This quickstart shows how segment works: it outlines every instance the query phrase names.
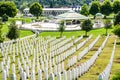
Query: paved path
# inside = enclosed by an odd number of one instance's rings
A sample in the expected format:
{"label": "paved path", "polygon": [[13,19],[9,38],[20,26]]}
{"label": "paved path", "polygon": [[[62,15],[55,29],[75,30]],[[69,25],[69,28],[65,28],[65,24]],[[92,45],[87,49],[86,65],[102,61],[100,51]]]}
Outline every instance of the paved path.
{"label": "paved path", "polygon": [[[44,31],[57,31],[59,27],[59,24],[53,23],[47,23],[39,22],[35,22],[37,23],[23,24],[22,27],[19,28],[22,29],[32,30],[35,31],[33,30]],[[73,30],[80,30],[81,29],[79,25],[80,24],[76,25],[66,25],[65,31],[66,30],[68,31]],[[93,28],[98,28],[103,27],[103,24],[99,25],[95,24],[94,26],[93,24]]]}

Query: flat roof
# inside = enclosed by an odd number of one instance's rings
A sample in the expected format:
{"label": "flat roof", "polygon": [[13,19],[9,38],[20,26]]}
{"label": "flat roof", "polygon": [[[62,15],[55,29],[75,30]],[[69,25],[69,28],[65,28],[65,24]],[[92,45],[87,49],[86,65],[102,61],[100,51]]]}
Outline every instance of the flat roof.
{"label": "flat roof", "polygon": [[[72,10],[72,8],[43,8],[43,10]],[[24,10],[29,10],[29,8],[25,8]]]}

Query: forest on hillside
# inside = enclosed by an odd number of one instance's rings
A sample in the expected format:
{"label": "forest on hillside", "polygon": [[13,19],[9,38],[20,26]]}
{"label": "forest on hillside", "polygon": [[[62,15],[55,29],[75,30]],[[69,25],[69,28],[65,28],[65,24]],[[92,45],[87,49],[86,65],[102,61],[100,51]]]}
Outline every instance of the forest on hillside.
{"label": "forest on hillside", "polygon": [[68,7],[77,6],[81,6],[85,3],[88,4],[93,0],[0,0],[1,1],[14,1],[14,2],[19,10],[20,8],[24,7],[28,7],[27,6],[29,7],[31,3],[35,2],[39,2],[43,7],[52,7],[50,8],[55,7]]}

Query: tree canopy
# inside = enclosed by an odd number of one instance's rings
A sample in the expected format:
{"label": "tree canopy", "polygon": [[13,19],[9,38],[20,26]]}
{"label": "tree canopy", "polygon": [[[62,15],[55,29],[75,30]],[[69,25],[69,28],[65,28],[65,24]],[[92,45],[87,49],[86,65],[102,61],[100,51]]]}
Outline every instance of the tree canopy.
{"label": "tree canopy", "polygon": [[87,4],[84,4],[81,9],[80,13],[83,15],[88,16],[89,14],[89,8]]}
{"label": "tree canopy", "polygon": [[33,3],[30,7],[30,13],[37,17],[37,20],[38,18],[42,13],[42,6],[37,2]]}
{"label": "tree canopy", "polygon": [[100,12],[100,3],[97,1],[93,1],[91,6],[90,7],[89,13],[93,15],[97,14],[96,13]]}
{"label": "tree canopy", "polygon": [[59,26],[58,31],[61,32],[60,35],[61,38],[62,36],[62,35],[65,29],[64,22],[65,21],[61,21]]}
{"label": "tree canopy", "polygon": [[84,29],[85,33],[86,31],[85,36],[87,36],[87,32],[89,32],[92,28],[92,24],[91,20],[87,19],[89,20],[85,20],[82,24],[81,27],[83,31]]}
{"label": "tree canopy", "polygon": [[119,12],[117,11],[120,11],[120,0],[115,0],[113,4],[113,11],[115,14]]}
{"label": "tree canopy", "polygon": [[112,25],[111,20],[106,20],[105,23],[105,27],[104,27],[106,30],[106,34],[105,32],[106,36],[108,33],[108,29],[112,27]]}
{"label": "tree canopy", "polygon": [[120,10],[116,15],[115,17],[114,24],[115,25],[120,24]]}
{"label": "tree canopy", "polygon": [[101,13],[105,15],[106,16],[107,16],[112,13],[112,6],[110,1],[109,0],[105,0],[101,6]]}
{"label": "tree canopy", "polygon": [[6,1],[8,2],[0,2],[0,16],[3,16],[5,14],[9,16],[9,17],[13,17],[16,16],[17,12],[17,9],[15,4],[13,3],[15,2]]}

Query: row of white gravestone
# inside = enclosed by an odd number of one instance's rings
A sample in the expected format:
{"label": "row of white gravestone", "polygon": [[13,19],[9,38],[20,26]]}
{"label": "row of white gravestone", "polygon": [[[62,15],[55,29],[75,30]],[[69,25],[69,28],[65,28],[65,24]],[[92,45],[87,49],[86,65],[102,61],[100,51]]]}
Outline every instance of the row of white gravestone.
{"label": "row of white gravestone", "polygon": [[87,41],[88,43],[88,39],[89,41],[92,37],[92,35],[90,35],[87,39],[77,45],[77,50],[81,48]]}
{"label": "row of white gravestone", "polygon": [[[10,66],[9,65],[11,64],[7,65],[4,67],[4,65],[1,65],[2,69],[2,80],[8,80],[6,79],[10,76],[9,75]],[[15,72],[16,74],[15,68],[15,64],[12,64],[12,73],[11,80],[16,80],[16,77]],[[2,64],[2,63],[1,62],[1,64]]]}
{"label": "row of white gravestone", "polygon": [[78,38],[74,40],[74,43],[76,43],[82,39],[83,37],[83,35]]}
{"label": "row of white gravestone", "polygon": [[72,46],[73,46],[73,42],[71,42],[63,46],[58,49],[51,52],[50,51],[51,57],[53,57],[60,54],[61,53],[68,49]]}
{"label": "row of white gravestone", "polygon": [[[5,47],[5,46],[10,44],[14,42],[14,40],[9,40],[11,41],[5,41],[7,42],[0,43],[0,47]],[[35,34],[33,35],[22,38],[17,39],[16,42],[18,42],[22,40],[30,38],[34,38],[36,35]]]}
{"label": "row of white gravestone", "polygon": [[48,43],[49,43],[57,39],[55,38],[57,37],[53,37],[46,40]]}
{"label": "row of white gravestone", "polygon": [[[76,67],[77,68],[79,68],[77,70],[79,71],[72,70],[75,71],[76,75],[75,77],[71,78],[68,79],[71,80],[75,80],[75,78],[77,78],[89,70],[90,68],[94,63],[98,57],[98,56],[101,52],[102,51],[101,46],[99,50],[98,48],[98,50],[90,59]],[[105,40],[103,43],[106,44],[104,42],[107,42],[105,41],[107,40],[109,36],[107,36]],[[69,71],[69,70],[68,69],[68,71]],[[73,72],[72,71],[72,73],[73,73]],[[73,76],[74,76],[74,75],[73,74]]]}
{"label": "row of white gravestone", "polygon": [[71,41],[72,39],[73,38],[70,38],[66,39],[55,45],[51,46],[50,47],[50,52],[54,51],[54,50],[58,49],[63,46],[67,43]]}
{"label": "row of white gravestone", "polygon": [[93,47],[100,38],[100,35],[98,35],[98,36],[89,46],[89,50]]}
{"label": "row of white gravestone", "polygon": [[68,67],[70,67],[74,65],[77,61],[77,56],[76,56],[72,57],[72,58],[68,60]]}
{"label": "row of white gravestone", "polygon": [[[97,55],[97,51],[90,59],[76,67],[77,69],[78,67],[78,73],[76,77],[77,79],[79,75],[80,76],[89,70],[90,68],[94,63],[98,56]],[[77,71],[76,70],[76,72],[77,72]]]}
{"label": "row of white gravestone", "polygon": [[[23,59],[24,64],[25,66],[25,63]],[[14,69],[13,72],[15,72]],[[15,62],[15,61],[14,60],[14,62]]]}
{"label": "row of white gravestone", "polygon": [[[23,58],[24,57],[22,62],[24,66],[26,65],[26,64],[25,60],[29,60],[27,59],[24,60],[24,58],[28,58],[26,56],[28,55],[24,56],[23,54]],[[24,67],[24,71],[26,68],[26,67]],[[34,52],[33,54],[35,54]],[[35,65],[34,63],[33,65]],[[26,44],[26,46],[27,46],[27,45]],[[25,51],[25,50],[24,49],[24,51]],[[21,58],[22,60],[22,57]]]}
{"label": "row of white gravestone", "polygon": [[62,61],[63,61],[71,55],[76,52],[76,47],[72,47],[72,48],[61,54],[53,58],[53,60],[54,58],[56,62],[55,63],[57,64],[61,62]]}
{"label": "row of white gravestone", "polygon": [[104,71],[99,74],[98,79],[99,80],[109,80],[109,77],[112,66],[112,64],[114,57],[115,50],[116,44],[116,40],[115,40],[113,48],[112,53],[110,60],[108,64],[104,70]]}
{"label": "row of white gravestone", "polygon": [[[3,69],[2,74],[2,78],[0,79],[4,80],[7,80],[7,74],[6,70]],[[10,79],[13,80],[18,80],[16,78],[16,74],[14,73],[13,72]]]}
{"label": "row of white gravestone", "polygon": [[87,54],[89,50],[93,47],[98,40],[99,40],[100,36],[98,36],[92,43],[81,52],[78,54],[78,60],[82,59],[83,56]]}
{"label": "row of white gravestone", "polygon": [[50,43],[50,46],[52,46],[66,39],[66,36],[61,37],[63,38],[57,39],[55,40]]}

